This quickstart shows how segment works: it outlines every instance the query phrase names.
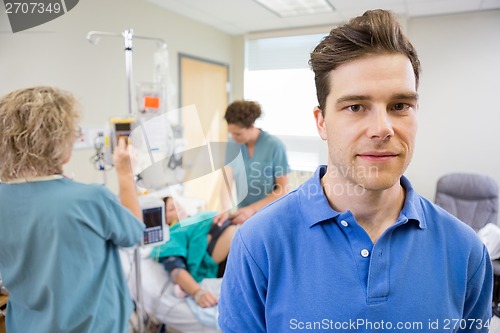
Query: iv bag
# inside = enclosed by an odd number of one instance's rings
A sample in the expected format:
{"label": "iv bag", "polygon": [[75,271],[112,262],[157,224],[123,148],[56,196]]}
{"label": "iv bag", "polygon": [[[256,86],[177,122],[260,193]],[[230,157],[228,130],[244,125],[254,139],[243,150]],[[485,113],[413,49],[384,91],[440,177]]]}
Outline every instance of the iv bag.
{"label": "iv bag", "polygon": [[148,119],[142,117],[138,119],[136,127],[132,132],[129,137],[132,143],[134,151],[131,153],[131,157],[134,174],[138,175],[138,185],[149,189],[153,189],[177,182],[177,176],[175,170],[169,167],[169,163],[171,158],[174,153],[174,136],[173,131],[167,119],[167,112]]}

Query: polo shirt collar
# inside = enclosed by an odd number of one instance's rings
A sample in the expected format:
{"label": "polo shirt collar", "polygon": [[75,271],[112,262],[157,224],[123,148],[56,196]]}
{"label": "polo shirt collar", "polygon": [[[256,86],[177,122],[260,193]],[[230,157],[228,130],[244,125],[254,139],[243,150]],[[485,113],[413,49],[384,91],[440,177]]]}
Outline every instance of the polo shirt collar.
{"label": "polo shirt collar", "polygon": [[[342,213],[332,209],[323,190],[320,179],[325,175],[327,169],[327,165],[321,165],[316,170],[313,176],[297,189],[299,193],[299,198],[301,212],[306,224],[310,227],[321,222],[338,217]],[[416,221],[421,229],[426,229],[426,224],[420,202],[420,196],[414,190],[408,179],[402,175],[400,182],[406,192],[405,202],[399,220],[402,218],[407,221]]]}
{"label": "polo shirt collar", "polygon": [[425,216],[422,209],[421,205],[420,196],[417,194],[409,180],[404,176],[402,176],[400,182],[406,192],[406,196],[404,205],[400,215],[406,218],[406,219],[416,221],[421,229],[426,229],[427,225],[426,226]]}
{"label": "polo shirt collar", "polygon": [[305,220],[306,224],[310,227],[320,222],[334,218],[340,215],[340,213],[331,208],[324,192],[320,181],[326,172],[328,166],[324,165],[320,165],[316,170],[313,176],[309,179],[296,190],[299,192],[299,200],[301,207],[301,212]]}

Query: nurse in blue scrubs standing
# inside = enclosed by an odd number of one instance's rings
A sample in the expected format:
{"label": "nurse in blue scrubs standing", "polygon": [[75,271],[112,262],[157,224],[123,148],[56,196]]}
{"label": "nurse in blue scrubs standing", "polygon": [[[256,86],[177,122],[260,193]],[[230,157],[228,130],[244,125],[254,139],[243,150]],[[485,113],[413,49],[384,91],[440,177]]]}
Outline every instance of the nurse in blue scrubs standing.
{"label": "nurse in blue scrubs standing", "polygon": [[241,153],[244,167],[226,167],[226,174],[230,183],[234,182],[236,186],[236,196],[239,208],[233,214],[229,214],[229,208],[222,212],[214,218],[214,223],[221,223],[231,217],[233,224],[242,224],[256,212],[263,207],[286,194],[288,185],[288,174],[290,170],[287,159],[286,148],[282,141],[276,137],[255,126],[255,121],[262,115],[261,106],[258,102],[238,100],[230,104],[227,108],[224,117],[228,125],[228,130],[231,136],[229,142],[235,143]]}

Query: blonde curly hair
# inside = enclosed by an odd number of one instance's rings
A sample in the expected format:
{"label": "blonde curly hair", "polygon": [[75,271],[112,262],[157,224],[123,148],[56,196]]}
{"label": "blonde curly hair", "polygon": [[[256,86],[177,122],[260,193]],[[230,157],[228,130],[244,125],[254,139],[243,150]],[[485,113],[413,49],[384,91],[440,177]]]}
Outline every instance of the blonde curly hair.
{"label": "blonde curly hair", "polygon": [[18,179],[61,174],[63,164],[68,161],[74,141],[77,135],[77,128],[80,115],[76,107],[76,99],[68,92],[53,87],[43,86],[15,90],[0,99],[0,181],[8,181]]}

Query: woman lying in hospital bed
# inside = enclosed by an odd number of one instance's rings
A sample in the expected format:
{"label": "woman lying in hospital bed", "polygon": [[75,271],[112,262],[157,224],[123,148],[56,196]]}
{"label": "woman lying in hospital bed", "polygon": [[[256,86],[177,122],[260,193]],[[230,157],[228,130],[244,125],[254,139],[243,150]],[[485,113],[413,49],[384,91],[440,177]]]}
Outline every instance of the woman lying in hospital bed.
{"label": "woman lying in hospital bed", "polygon": [[[142,295],[145,313],[152,319],[184,333],[218,332],[217,315],[217,306],[225,263],[231,242],[237,227],[227,221],[221,226],[211,223],[216,212],[202,212],[188,217],[181,205],[169,197],[164,198],[167,222],[170,226],[170,240],[166,243],[143,252],[141,262]],[[122,251],[122,263],[128,278],[129,288],[136,299],[135,265],[133,263],[133,254]]]}

